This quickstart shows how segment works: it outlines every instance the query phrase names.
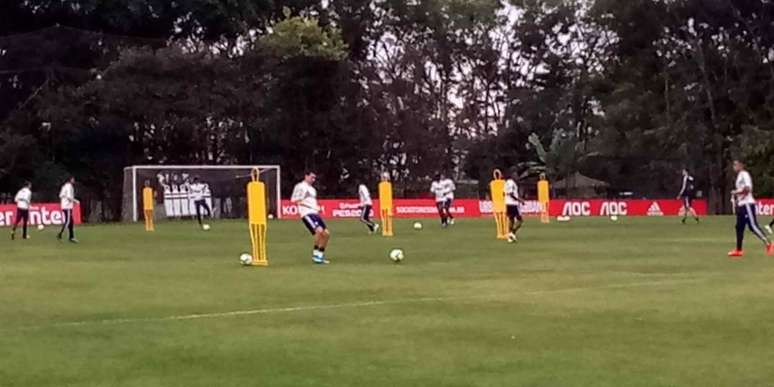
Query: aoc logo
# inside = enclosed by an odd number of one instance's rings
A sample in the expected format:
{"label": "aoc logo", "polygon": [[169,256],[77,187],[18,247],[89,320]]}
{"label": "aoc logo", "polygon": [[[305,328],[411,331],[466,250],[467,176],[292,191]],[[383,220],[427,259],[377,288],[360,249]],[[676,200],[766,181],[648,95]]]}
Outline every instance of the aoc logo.
{"label": "aoc logo", "polygon": [[626,215],[628,214],[628,204],[625,202],[603,202],[601,209],[601,216]]}
{"label": "aoc logo", "polygon": [[563,207],[562,214],[564,216],[578,217],[579,216],[591,216],[591,202],[566,202]]}

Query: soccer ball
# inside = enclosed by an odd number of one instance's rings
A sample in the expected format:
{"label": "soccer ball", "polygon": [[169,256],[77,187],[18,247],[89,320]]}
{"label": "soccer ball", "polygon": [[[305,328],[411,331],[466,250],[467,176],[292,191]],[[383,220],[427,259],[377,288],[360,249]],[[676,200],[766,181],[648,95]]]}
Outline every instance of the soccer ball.
{"label": "soccer ball", "polygon": [[568,222],[572,219],[568,216],[559,216],[558,218],[557,216],[557,221],[560,222]]}
{"label": "soccer ball", "polygon": [[416,230],[418,231],[423,229],[423,226],[421,222],[415,222],[413,225],[414,230]]}
{"label": "soccer ball", "polygon": [[616,215],[612,215],[611,217],[610,215],[610,220],[614,222],[618,221],[618,216]]}
{"label": "soccer ball", "polygon": [[211,228],[212,227],[208,224],[204,224],[202,227],[203,230],[205,231],[209,231]]}
{"label": "soccer ball", "polygon": [[45,228],[46,227],[42,224],[40,224],[37,226],[37,230],[39,231],[43,231]]}
{"label": "soccer ball", "polygon": [[267,216],[269,220],[270,220],[274,219],[274,215],[272,214],[268,214],[268,216]]}
{"label": "soccer ball", "polygon": [[389,257],[392,261],[396,263],[400,263],[404,258],[404,251],[401,249],[394,249],[390,251]]}
{"label": "soccer ball", "polygon": [[240,263],[245,266],[248,266],[252,264],[253,259],[251,255],[246,253],[244,253],[240,255]]}

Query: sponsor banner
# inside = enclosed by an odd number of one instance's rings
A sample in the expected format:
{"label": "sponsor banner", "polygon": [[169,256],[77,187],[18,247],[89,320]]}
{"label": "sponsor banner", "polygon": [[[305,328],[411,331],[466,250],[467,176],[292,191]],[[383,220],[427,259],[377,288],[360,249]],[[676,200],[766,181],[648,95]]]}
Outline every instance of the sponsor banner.
{"label": "sponsor banner", "polygon": [[[394,216],[398,218],[430,218],[438,216],[438,212],[434,199],[394,199]],[[321,216],[331,218],[359,218],[362,212],[357,199],[324,199],[318,201],[322,209]],[[454,201],[450,209],[451,213],[458,217],[481,217],[480,201],[475,199],[461,199]],[[297,207],[288,200],[282,200],[281,207],[281,217],[294,218],[299,218]],[[378,217],[379,205],[378,200],[374,200],[372,217]]]}
{"label": "sponsor banner", "polygon": [[[577,217],[600,216],[676,216],[680,214],[683,208],[683,204],[681,200],[613,200],[596,199],[592,200],[552,200],[550,204],[550,216],[566,216]],[[707,202],[704,200],[694,200],[693,207],[699,215],[707,215]]]}
{"label": "sponsor banner", "polygon": [[[42,224],[46,226],[53,225],[61,225],[64,221],[64,217],[59,204],[49,203],[44,204],[32,204],[30,211],[30,225],[37,225]],[[0,228],[14,225],[17,210],[16,205],[11,204],[9,205],[0,205]],[[81,224],[81,212],[80,205],[75,205],[73,212],[73,219],[75,224]]]}
{"label": "sponsor banner", "polygon": [[[569,216],[573,217],[596,216],[678,216],[682,210],[682,200],[621,200],[591,199],[589,200],[551,200],[549,212],[551,216]],[[395,199],[394,204],[395,216],[399,218],[430,218],[438,216],[434,199]],[[358,218],[361,214],[358,199],[332,199],[319,201],[322,208],[321,216],[331,218]],[[492,212],[492,201],[482,201],[474,199],[460,199],[454,201],[451,210],[454,215],[460,217],[472,217],[489,216]],[[540,203],[534,200],[528,200],[521,207],[522,214],[528,216],[539,215],[542,207]],[[297,207],[288,200],[282,200],[281,217],[298,218]],[[699,215],[707,215],[707,202],[703,200],[695,200],[693,206]],[[772,214],[774,210],[774,199],[767,205],[759,205],[758,212],[762,215]],[[378,210],[379,202],[374,200],[374,217],[378,217]]]}
{"label": "sponsor banner", "polygon": [[760,216],[774,216],[774,199],[757,199],[756,213]]}

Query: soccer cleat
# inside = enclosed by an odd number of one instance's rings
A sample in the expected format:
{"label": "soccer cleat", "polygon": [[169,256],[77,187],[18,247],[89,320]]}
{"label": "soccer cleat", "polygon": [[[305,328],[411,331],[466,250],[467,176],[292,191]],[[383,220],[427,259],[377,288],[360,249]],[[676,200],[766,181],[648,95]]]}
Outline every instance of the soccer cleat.
{"label": "soccer cleat", "polygon": [[772,230],[772,226],[770,225],[766,225],[765,228],[769,234],[774,234],[774,230]]}
{"label": "soccer cleat", "polygon": [[766,248],[766,252],[767,256],[774,256],[774,243],[769,243]]}
{"label": "soccer cleat", "polygon": [[733,250],[728,253],[728,257],[733,258],[740,258],[744,256],[744,252],[742,250],[738,250],[737,249]]}
{"label": "soccer cleat", "polygon": [[380,226],[379,224],[378,224],[374,224],[374,228],[373,232],[376,233],[378,230],[379,232]]}
{"label": "soccer cleat", "polygon": [[455,219],[453,218],[452,218],[449,220],[449,224],[452,225],[456,224],[455,223]]}
{"label": "soccer cleat", "polygon": [[515,234],[516,233],[509,233],[507,239],[508,243],[516,243],[518,240]]}
{"label": "soccer cleat", "polygon": [[75,238],[71,238],[70,237],[69,242],[74,244],[78,244],[81,242]]}

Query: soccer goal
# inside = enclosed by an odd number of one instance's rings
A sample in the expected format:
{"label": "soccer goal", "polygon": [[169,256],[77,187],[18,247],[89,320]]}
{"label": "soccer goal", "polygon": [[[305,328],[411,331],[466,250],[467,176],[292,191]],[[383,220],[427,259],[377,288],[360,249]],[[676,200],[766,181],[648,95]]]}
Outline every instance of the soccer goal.
{"label": "soccer goal", "polygon": [[192,182],[197,178],[205,187],[204,198],[212,210],[212,217],[222,219],[238,219],[247,217],[247,208],[246,187],[251,178],[251,173],[255,167],[260,170],[260,180],[265,183],[267,191],[267,211],[274,217],[280,217],[280,167],[276,165],[234,166],[194,166],[151,165],[147,166],[133,166],[124,168],[122,208],[122,220],[136,222],[142,217],[142,190],[148,183],[155,191],[155,211],[158,218],[183,219],[195,216],[195,206],[189,193]]}

